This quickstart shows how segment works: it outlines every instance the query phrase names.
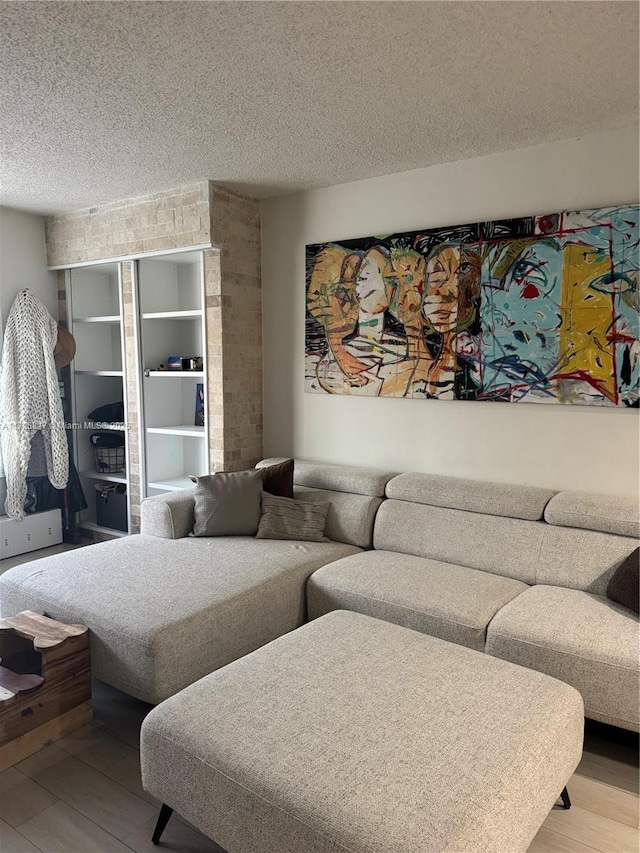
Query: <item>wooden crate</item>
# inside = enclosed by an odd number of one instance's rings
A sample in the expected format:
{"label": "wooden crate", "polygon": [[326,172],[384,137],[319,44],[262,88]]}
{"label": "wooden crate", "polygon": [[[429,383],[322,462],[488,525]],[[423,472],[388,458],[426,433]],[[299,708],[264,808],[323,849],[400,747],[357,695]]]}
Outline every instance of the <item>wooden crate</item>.
{"label": "wooden crate", "polygon": [[89,722],[92,716],[90,669],[89,634],[86,625],[67,625],[32,611],[25,611],[16,616],[0,620],[0,757],[0,772],[75,729]]}

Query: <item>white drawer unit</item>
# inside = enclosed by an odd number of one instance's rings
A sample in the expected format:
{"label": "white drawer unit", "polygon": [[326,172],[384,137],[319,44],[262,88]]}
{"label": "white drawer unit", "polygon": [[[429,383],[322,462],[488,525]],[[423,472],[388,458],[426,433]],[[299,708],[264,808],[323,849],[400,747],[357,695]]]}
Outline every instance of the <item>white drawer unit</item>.
{"label": "white drawer unit", "polygon": [[16,521],[6,516],[0,516],[0,559],[25,553],[58,544],[63,541],[61,511],[57,509],[49,511],[27,515],[23,521]]}

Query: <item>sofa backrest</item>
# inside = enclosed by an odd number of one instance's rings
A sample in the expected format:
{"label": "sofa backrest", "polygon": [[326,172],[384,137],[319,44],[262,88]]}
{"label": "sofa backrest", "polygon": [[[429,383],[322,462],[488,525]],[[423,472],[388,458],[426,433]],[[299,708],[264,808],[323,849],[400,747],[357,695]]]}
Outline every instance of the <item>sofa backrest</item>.
{"label": "sofa backrest", "polygon": [[[540,583],[574,588],[604,594],[610,576],[620,563],[637,545],[636,539],[618,532],[633,532],[634,503],[625,498],[606,498],[599,522],[590,496],[584,503],[576,492],[571,499],[546,489],[483,482],[422,474],[402,474],[388,482],[386,492],[388,498],[377,512],[374,531],[375,549],[402,552],[478,569],[518,579],[529,584]],[[581,505],[592,527],[600,523],[599,529],[567,527],[569,517],[577,521]],[[543,520],[548,507],[550,521]],[[616,533],[603,532],[616,529]]]}
{"label": "sofa backrest", "polygon": [[[366,548],[372,548],[373,528],[375,515],[384,498],[386,484],[396,474],[382,469],[328,464],[295,459],[294,474],[294,494],[301,500],[329,502],[331,506],[327,518],[325,533],[329,539]],[[188,536],[194,525],[194,489],[186,489],[149,498],[143,501],[141,507],[141,532],[165,538],[174,539]],[[280,462],[285,458],[264,459],[255,467],[263,467]]]}
{"label": "sofa backrest", "polygon": [[554,496],[545,507],[544,517],[546,522],[553,525],[611,533],[636,539],[640,538],[640,501],[636,498],[588,493],[565,491]]}
{"label": "sofa backrest", "polygon": [[[376,468],[337,465],[296,459],[294,466],[294,496],[301,500],[331,503],[331,507],[328,513],[325,534],[329,539],[366,548],[372,548],[374,519],[377,511],[383,501],[387,483],[395,476],[394,472]],[[256,467],[264,467],[284,461],[285,457],[263,459]]]}
{"label": "sofa backrest", "polygon": [[604,595],[609,579],[622,560],[637,547],[640,534],[640,503],[637,498],[565,491],[555,495],[544,509],[545,533],[539,559],[537,583],[583,589]]}

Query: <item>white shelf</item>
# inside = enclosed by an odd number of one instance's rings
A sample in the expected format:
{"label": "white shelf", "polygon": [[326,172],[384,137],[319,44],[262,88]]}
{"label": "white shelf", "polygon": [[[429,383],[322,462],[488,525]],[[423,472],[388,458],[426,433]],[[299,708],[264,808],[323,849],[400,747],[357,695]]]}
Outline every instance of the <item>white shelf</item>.
{"label": "white shelf", "polygon": [[147,432],[149,433],[170,435],[187,436],[202,438],[205,436],[205,427],[185,424],[180,425],[175,425],[151,427],[147,427]]}
{"label": "white shelf", "polygon": [[75,375],[88,376],[118,377],[123,377],[123,371],[109,370],[75,370]]}
{"label": "white shelf", "polygon": [[204,374],[202,371],[164,370],[145,370],[145,374],[152,378],[161,377],[186,378],[184,377],[199,378],[203,378]]}
{"label": "white shelf", "polygon": [[73,318],[73,324],[82,323],[105,323],[120,324],[120,315],[108,315],[106,316],[94,316]]}
{"label": "white shelf", "polygon": [[93,470],[89,470],[87,471],[80,471],[78,475],[91,479],[122,484],[127,484],[127,478],[126,473],[110,474],[102,474]]}
{"label": "white shelf", "polygon": [[153,489],[171,491],[175,491],[183,489],[193,488],[195,484],[186,476],[168,479],[161,482],[151,482],[147,485],[149,489]]}
{"label": "white shelf", "polygon": [[180,319],[201,318],[203,313],[202,310],[195,309],[193,310],[185,310],[162,312],[158,312],[142,313],[142,320],[163,319]]}
{"label": "white shelf", "polygon": [[118,537],[124,537],[129,535],[128,532],[113,528],[104,527],[91,522],[81,521],[78,526],[83,529]]}

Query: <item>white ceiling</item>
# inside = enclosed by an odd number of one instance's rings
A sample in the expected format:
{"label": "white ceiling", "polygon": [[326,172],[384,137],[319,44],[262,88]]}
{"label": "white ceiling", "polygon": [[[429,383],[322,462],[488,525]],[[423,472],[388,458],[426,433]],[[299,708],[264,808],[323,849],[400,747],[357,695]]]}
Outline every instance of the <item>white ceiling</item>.
{"label": "white ceiling", "polygon": [[207,177],[258,198],[354,180],[637,124],[638,118],[638,2],[521,2],[0,2],[1,144],[0,203],[49,214],[164,189]]}

